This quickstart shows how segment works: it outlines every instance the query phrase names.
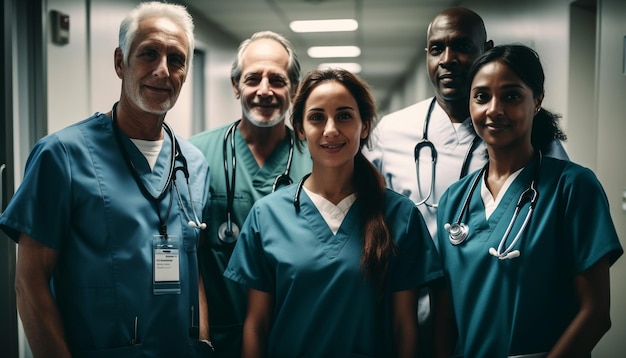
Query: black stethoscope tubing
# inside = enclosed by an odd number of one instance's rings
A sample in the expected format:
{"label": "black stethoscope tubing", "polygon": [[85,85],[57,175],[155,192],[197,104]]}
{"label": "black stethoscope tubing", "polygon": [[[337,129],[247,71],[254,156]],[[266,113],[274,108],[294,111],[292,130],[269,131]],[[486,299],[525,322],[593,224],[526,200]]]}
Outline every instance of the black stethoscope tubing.
{"label": "black stethoscope tubing", "polygon": [[[223,159],[227,199],[227,221],[221,225],[218,230],[218,238],[222,241],[229,243],[236,241],[239,233],[239,228],[233,221],[232,217],[234,204],[234,191],[236,176],[236,161],[234,135],[234,130],[241,120],[237,120],[230,125],[225,134],[223,142]],[[231,147],[232,175],[229,176],[229,172],[227,152],[227,144],[230,135]]]}
{"label": "black stethoscope tubing", "polygon": [[[191,189],[189,185],[189,173],[186,159],[183,155],[172,129],[164,121],[162,124],[163,128],[171,140],[171,157],[168,175],[165,184],[157,196],[153,195],[147,188],[139,176],[138,172],[127,151],[123,144],[119,127],[117,121],[116,111],[119,101],[113,105],[112,112],[112,118],[113,130],[116,141],[126,164],[130,171],[142,194],[155,204],[158,218],[160,223],[159,231],[161,235],[167,236],[167,223],[173,202],[173,196],[171,194],[165,216],[162,219],[159,208],[159,203],[171,188],[173,182],[176,189],[177,195],[183,211],[189,221],[189,226],[203,229],[206,228],[206,224],[200,222],[193,203]],[[191,207],[194,221],[189,216],[175,182],[176,171],[182,171],[186,180]],[[177,167],[176,162],[177,160],[181,161],[182,165]]]}
{"label": "black stethoscope tubing", "polygon": [[280,186],[285,186],[289,185],[293,183],[292,179],[290,177],[290,171],[292,164],[293,157],[294,143],[293,135],[290,135],[290,139],[288,159],[286,167],[284,172],[276,177],[272,186],[272,192],[276,191]]}
{"label": "black stethoscope tubing", "polygon": [[[219,226],[218,231],[218,237],[220,241],[227,243],[232,243],[237,240],[239,233],[239,226],[233,221],[234,209],[234,203],[236,176],[235,132],[237,127],[241,120],[237,120],[229,126],[225,133],[223,143],[223,160],[227,199],[226,221]],[[289,153],[285,171],[276,177],[272,186],[272,192],[276,191],[277,187],[289,185],[293,183],[290,177],[290,171],[292,164],[294,148],[294,139],[290,133]],[[230,138],[231,156],[231,165],[229,170],[227,150],[227,145]],[[229,174],[232,170],[232,175]]]}
{"label": "black stethoscope tubing", "polygon": [[[426,202],[433,194],[435,183],[435,176],[438,153],[433,143],[428,138],[428,130],[432,112],[436,103],[436,96],[431,101],[425,118],[422,139],[415,145],[414,152],[414,159],[416,167],[416,171],[418,188],[418,195],[421,195],[421,186],[419,164],[420,151],[425,148],[430,149],[432,161],[431,162],[431,183],[428,194],[416,203],[416,206],[423,205],[434,208],[438,207],[437,203],[430,204]],[[474,151],[482,139],[475,134],[470,146],[465,154],[460,173],[459,179],[461,179],[467,175],[469,170],[469,166],[473,151]]]}
{"label": "black stethoscope tubing", "polygon": [[301,208],[300,195],[301,192],[305,181],[311,174],[312,173],[305,174],[298,184],[295,193],[293,200],[293,203],[296,213],[299,213]]}

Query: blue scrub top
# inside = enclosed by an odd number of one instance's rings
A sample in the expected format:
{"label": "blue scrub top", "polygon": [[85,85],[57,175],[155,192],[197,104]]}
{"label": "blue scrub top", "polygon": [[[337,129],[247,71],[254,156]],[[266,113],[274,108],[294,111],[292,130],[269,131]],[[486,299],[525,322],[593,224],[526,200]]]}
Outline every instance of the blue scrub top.
{"label": "blue scrub top", "polygon": [[[212,341],[216,348],[216,356],[226,358],[241,356],[242,334],[243,324],[247,309],[247,291],[244,286],[224,278],[223,275],[236,243],[226,243],[219,240],[217,234],[219,226],[227,220],[227,197],[223,150],[224,140],[229,124],[191,137],[190,142],[196,146],[204,153],[211,169],[210,193],[211,197],[209,212],[205,219],[207,223],[206,240],[199,248],[200,261],[210,314],[209,313]],[[234,133],[236,160],[236,177],[233,207],[233,222],[241,227],[254,203],[261,198],[271,193],[275,178],[284,172],[287,166],[289,147],[289,138],[285,137],[277,146],[263,166],[259,166],[238,129]],[[312,163],[308,149],[294,148],[290,177],[294,182],[298,182],[303,176],[311,171]],[[229,174],[232,178],[232,168],[231,137],[229,136],[226,148],[226,156],[229,166]],[[289,137],[295,135],[291,129],[287,129]]]}
{"label": "blue scrub top", "polygon": [[[579,310],[573,279],[606,255],[613,264],[623,252],[610,215],[607,198],[598,180],[590,170],[573,163],[543,156],[537,180],[538,201],[526,232],[514,248],[520,251],[520,257],[502,261],[488,253],[489,248],[497,248],[513,215],[514,208],[522,192],[528,188],[535,171],[535,162],[528,165],[513,182],[492,214],[487,221],[479,187],[473,192],[468,209],[461,221],[469,226],[469,236],[465,242],[457,246],[450,244],[447,231],[441,229],[437,238],[439,251],[443,260],[459,332],[460,353],[467,357],[505,357],[509,355],[547,352],[552,348]],[[478,171],[450,187],[443,196],[439,205],[438,226],[455,222],[471,185]],[[507,247],[517,233],[528,211],[527,202],[522,208],[508,241]]]}
{"label": "blue scrub top", "polygon": [[391,332],[390,297],[393,292],[417,288],[443,275],[436,252],[420,213],[409,199],[392,191],[386,191],[385,217],[397,246],[398,255],[391,261],[385,293],[386,300],[383,307],[377,304],[375,289],[370,281],[366,280],[359,266],[362,249],[363,223],[359,217],[360,203],[358,199],[349,210],[336,235],[334,235],[305,191],[300,192],[301,211],[296,213],[293,202],[296,189],[295,184],[260,200],[255,204],[243,227],[225,276],[248,287],[274,294],[275,301],[273,323],[268,340],[268,357],[322,357],[385,356],[385,342]]}
{"label": "blue scrub top", "polygon": [[[52,279],[52,286],[65,330],[65,337],[73,356],[106,357],[125,357],[142,355],[148,357],[192,357],[206,350],[197,340],[198,313],[198,271],[196,253],[200,230],[188,226],[175,192],[170,192],[157,204],[142,194],[127,165],[114,136],[111,118],[103,114],[96,115],[43,138],[35,146],[28,159],[24,179],[6,210],[0,218],[0,227],[16,242],[20,233],[24,233],[44,245],[59,251],[58,264]],[[171,199],[172,207],[167,222],[167,233],[180,239],[180,294],[153,295],[153,236],[159,234],[158,208],[163,218]],[[145,186],[156,197],[167,181],[171,160],[171,138],[165,134],[163,146],[152,171],[145,158],[128,137],[121,133],[122,142]],[[200,152],[186,141],[177,138],[188,165],[190,186],[196,212],[201,213],[208,199],[208,166]],[[191,209],[187,185],[182,173],[178,170],[176,184],[186,206]],[[138,322],[138,344],[132,344],[135,318]]]}

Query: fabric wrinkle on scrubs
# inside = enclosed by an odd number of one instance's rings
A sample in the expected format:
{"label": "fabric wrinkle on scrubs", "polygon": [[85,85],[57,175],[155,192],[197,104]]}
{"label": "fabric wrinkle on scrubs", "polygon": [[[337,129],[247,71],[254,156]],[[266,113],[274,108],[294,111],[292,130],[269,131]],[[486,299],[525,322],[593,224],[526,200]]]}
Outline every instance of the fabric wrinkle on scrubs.
{"label": "fabric wrinkle on scrubs", "polygon": [[[207,242],[199,247],[199,258],[209,307],[217,307],[209,313],[211,337],[216,349],[216,356],[226,358],[240,355],[240,348],[242,344],[242,331],[247,309],[247,289],[243,286],[222,277],[236,243],[226,243],[219,240],[217,232],[220,225],[226,221],[227,197],[223,158],[223,147],[225,134],[230,124],[190,137],[189,141],[205,154],[212,172],[210,187],[211,200],[208,213],[204,220],[208,226],[206,233]],[[289,138],[285,137],[262,167],[259,166],[239,130],[234,130],[234,136],[237,165],[233,207],[233,221],[241,228],[254,202],[271,193],[275,178],[285,172],[289,151]],[[294,147],[290,176],[295,183],[311,170],[311,160],[307,149],[303,152]],[[230,138],[226,147],[228,161],[232,160]],[[289,129],[289,135],[293,135],[293,131]]]}
{"label": "fabric wrinkle on scrubs", "polygon": [[[111,118],[103,114],[98,114],[41,139],[36,145],[28,159],[24,180],[0,220],[0,226],[15,241],[21,231],[44,245],[59,251],[58,264],[51,283],[63,322],[66,340],[73,356],[106,357],[144,356],[149,357],[205,357],[208,349],[189,332],[198,331],[198,272],[196,250],[200,231],[188,226],[177,197],[173,197],[171,212],[167,220],[168,234],[180,238],[180,294],[153,295],[153,236],[159,234],[159,221],[154,203],[143,195],[128,168],[116,143]],[[146,187],[156,194],[167,180],[171,160],[171,140],[167,134],[153,171],[143,155],[124,134],[123,143]],[[200,152],[188,142],[177,138],[188,165],[190,186],[196,211],[202,213],[208,194],[208,167]],[[177,185],[186,205],[190,205],[186,182],[182,173],[178,173]],[[170,192],[157,204],[163,216],[174,192]],[[136,337],[134,330],[135,318],[138,324]]]}
{"label": "fabric wrinkle on scrubs", "polygon": [[[505,357],[509,355],[528,354],[549,351],[578,311],[577,297],[574,290],[574,276],[587,269],[607,254],[612,265],[623,252],[609,212],[606,196],[595,175],[588,169],[573,163],[544,156],[537,182],[538,202],[524,235],[516,245],[522,255],[509,260],[500,260],[488,253],[489,247],[497,247],[509,223],[520,194],[527,189],[534,174],[534,164],[529,164],[511,184],[493,213],[487,220],[480,191],[476,190],[472,195],[467,212],[462,221],[468,225],[470,234],[465,242],[457,246],[451,244],[446,231],[442,230],[437,237],[439,250],[447,273],[451,300],[458,325],[460,353],[467,357]],[[451,186],[441,199],[438,222],[441,226],[456,219],[471,184],[478,171]],[[511,232],[517,233],[524,220],[517,220]],[[530,204],[526,203],[520,212],[526,212]]]}
{"label": "fabric wrinkle on scrubs", "polygon": [[[397,246],[398,256],[391,262],[385,294],[386,299],[384,309],[376,305],[375,290],[372,284],[365,279],[359,265],[362,248],[362,223],[358,219],[360,202],[357,197],[335,236],[305,191],[300,192],[301,211],[297,214],[294,205],[294,197],[297,185],[293,185],[257,201],[243,227],[225,276],[246,286],[273,294],[275,299],[273,323],[268,339],[268,356],[275,357],[347,357],[359,354],[366,356],[387,356],[382,353],[391,340],[390,296],[395,291],[417,288],[443,275],[434,246],[419,212],[409,199],[387,190],[385,216]],[[383,323],[377,322],[376,312],[383,314]],[[353,347],[361,347],[362,351],[355,351]]]}

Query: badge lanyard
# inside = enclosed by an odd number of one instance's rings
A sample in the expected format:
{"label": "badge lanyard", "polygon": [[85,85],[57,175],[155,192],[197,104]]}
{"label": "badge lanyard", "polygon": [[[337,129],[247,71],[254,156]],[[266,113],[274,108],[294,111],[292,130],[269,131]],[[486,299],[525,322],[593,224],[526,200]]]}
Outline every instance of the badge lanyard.
{"label": "badge lanyard", "polygon": [[[171,152],[171,160],[169,172],[167,180],[161,192],[156,196],[152,195],[144,185],[129,155],[123,145],[119,128],[117,124],[116,110],[117,102],[112,108],[113,129],[117,143],[121,151],[125,161],[143,195],[155,206],[159,222],[159,234],[153,236],[152,253],[153,251],[153,292],[155,295],[170,294],[181,294],[180,281],[180,241],[178,237],[167,234],[167,223],[173,202],[172,184],[171,184],[174,173],[176,149],[175,148],[175,139],[173,134],[167,125],[163,122],[163,127],[171,138],[172,145]],[[162,217],[159,208],[161,200],[164,198],[168,191],[170,191],[168,206],[164,217]]]}

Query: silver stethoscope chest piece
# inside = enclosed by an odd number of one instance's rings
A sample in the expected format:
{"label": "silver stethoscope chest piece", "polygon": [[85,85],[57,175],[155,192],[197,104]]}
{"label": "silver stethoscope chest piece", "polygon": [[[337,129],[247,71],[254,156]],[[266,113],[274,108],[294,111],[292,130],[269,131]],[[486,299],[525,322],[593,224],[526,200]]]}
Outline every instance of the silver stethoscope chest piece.
{"label": "silver stethoscope chest piece", "polygon": [[463,223],[454,223],[450,224],[448,223],[444,225],[444,229],[449,232],[449,239],[452,244],[456,246],[464,242],[467,238],[469,233],[469,229],[467,225]]}
{"label": "silver stethoscope chest piece", "polygon": [[229,226],[229,221],[222,223],[218,229],[218,236],[219,240],[225,243],[235,243],[238,238],[240,231],[239,226],[230,220],[230,229]]}
{"label": "silver stethoscope chest piece", "polygon": [[[542,157],[540,152],[537,152],[536,165],[534,175],[529,186],[521,195],[515,207],[515,210],[507,228],[501,239],[497,249],[492,247],[488,249],[489,254],[501,260],[512,259],[520,256],[520,251],[513,249],[521,238],[527,227],[535,208],[538,198],[538,193],[536,183],[541,165]],[[469,226],[461,221],[465,213],[468,209],[470,200],[481,178],[485,175],[488,163],[486,164],[474,179],[466,196],[462,207],[456,222],[452,223],[445,223],[444,228],[449,234],[449,240],[452,245],[457,246],[466,241],[469,234]],[[529,204],[528,212],[517,234],[509,245],[507,245],[507,240],[523,206],[527,201]]]}

